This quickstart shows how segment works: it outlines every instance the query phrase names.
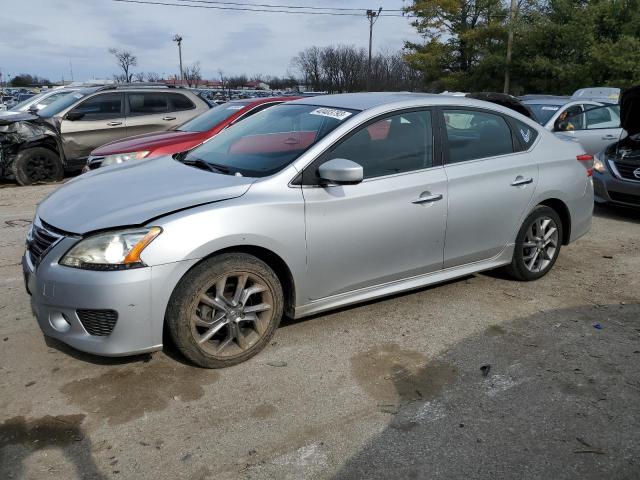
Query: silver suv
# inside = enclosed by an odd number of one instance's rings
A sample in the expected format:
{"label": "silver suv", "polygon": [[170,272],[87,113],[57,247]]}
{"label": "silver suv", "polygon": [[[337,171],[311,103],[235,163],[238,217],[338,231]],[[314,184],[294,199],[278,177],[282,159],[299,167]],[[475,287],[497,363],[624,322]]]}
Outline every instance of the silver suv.
{"label": "silver suv", "polygon": [[39,111],[37,115],[18,115],[5,119],[0,117],[0,135],[7,133],[4,143],[8,153],[0,165],[3,176],[13,178],[23,185],[44,181],[57,181],[63,178],[65,170],[81,169],[92,150],[104,144],[131,136],[166,130],[181,124],[209,109],[209,104],[189,89],[153,84],[135,84],[129,84],[84,88],[62,97]]}
{"label": "silver suv", "polygon": [[267,109],[226,130],[186,155],[113,165],[86,174],[67,183],[41,203],[27,238],[27,249],[22,262],[33,309],[43,332],[81,350],[103,355],[125,355],[161,349],[165,326],[180,351],[194,363],[206,367],[224,367],[246,360],[265,347],[284,314],[296,318],[502,266],[518,280],[536,280],[551,270],[562,246],[574,241],[590,229],[593,204],[591,171],[578,144],[561,140],[533,121],[509,109],[470,98],[437,95],[379,94],[333,95],[296,100]]}

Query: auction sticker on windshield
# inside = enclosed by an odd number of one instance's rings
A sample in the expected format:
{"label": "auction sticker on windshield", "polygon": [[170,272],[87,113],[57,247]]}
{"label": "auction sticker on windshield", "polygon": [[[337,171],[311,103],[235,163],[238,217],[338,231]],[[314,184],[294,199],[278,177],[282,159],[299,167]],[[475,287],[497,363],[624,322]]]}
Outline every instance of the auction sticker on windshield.
{"label": "auction sticker on windshield", "polygon": [[350,116],[352,112],[330,108],[322,107],[324,108],[318,108],[310,112],[310,114],[315,115],[319,115],[336,119],[341,121]]}

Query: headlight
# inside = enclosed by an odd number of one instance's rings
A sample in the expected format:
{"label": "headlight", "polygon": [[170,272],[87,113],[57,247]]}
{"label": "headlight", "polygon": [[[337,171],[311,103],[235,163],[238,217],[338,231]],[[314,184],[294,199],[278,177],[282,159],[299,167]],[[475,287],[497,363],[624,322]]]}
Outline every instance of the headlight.
{"label": "headlight", "polygon": [[148,151],[140,151],[138,152],[132,152],[110,155],[106,156],[102,161],[101,166],[105,166],[123,163],[133,160],[140,160],[145,158],[150,152]]}
{"label": "headlight", "polygon": [[593,168],[594,169],[600,173],[604,173],[606,169],[603,159],[603,155],[602,152],[601,152],[594,157]]}
{"label": "headlight", "polygon": [[100,234],[83,239],[71,248],[62,258],[59,263],[66,266],[77,268],[93,270],[119,270],[146,266],[139,257],[142,252],[163,230],[159,227],[146,228],[125,230]]}

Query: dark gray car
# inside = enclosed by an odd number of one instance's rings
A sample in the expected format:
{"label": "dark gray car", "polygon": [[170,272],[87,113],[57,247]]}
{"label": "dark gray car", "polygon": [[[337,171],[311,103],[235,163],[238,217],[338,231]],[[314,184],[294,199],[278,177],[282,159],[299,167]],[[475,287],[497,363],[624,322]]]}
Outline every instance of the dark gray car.
{"label": "dark gray car", "polygon": [[640,207],[640,85],[623,92],[620,101],[620,111],[621,125],[628,135],[610,145],[603,151],[596,155],[593,174],[595,201],[599,203],[609,203],[635,207]]}

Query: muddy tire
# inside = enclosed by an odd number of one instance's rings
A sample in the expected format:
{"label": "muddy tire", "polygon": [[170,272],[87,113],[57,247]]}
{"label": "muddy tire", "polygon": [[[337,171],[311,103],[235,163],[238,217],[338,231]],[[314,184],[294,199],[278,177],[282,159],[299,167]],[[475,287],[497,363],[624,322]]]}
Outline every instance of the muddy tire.
{"label": "muddy tire", "polygon": [[20,151],[17,156],[12,165],[12,172],[15,179],[19,185],[25,186],[40,183],[56,182],[61,181],[64,177],[64,168],[60,158],[54,151],[41,147],[34,147]]}
{"label": "muddy tire", "polygon": [[513,258],[511,264],[505,267],[506,273],[516,280],[525,281],[531,281],[541,278],[550,271],[558,257],[560,251],[563,235],[563,226],[559,215],[550,207],[539,205],[525,219],[516,238]]}
{"label": "muddy tire", "polygon": [[180,352],[196,365],[206,368],[223,368],[240,363],[254,356],[268,344],[279,324],[283,313],[284,298],[282,288],[277,276],[268,265],[254,256],[238,253],[227,253],[210,258],[197,265],[182,278],[175,289],[170,300],[165,319],[171,338]]}

